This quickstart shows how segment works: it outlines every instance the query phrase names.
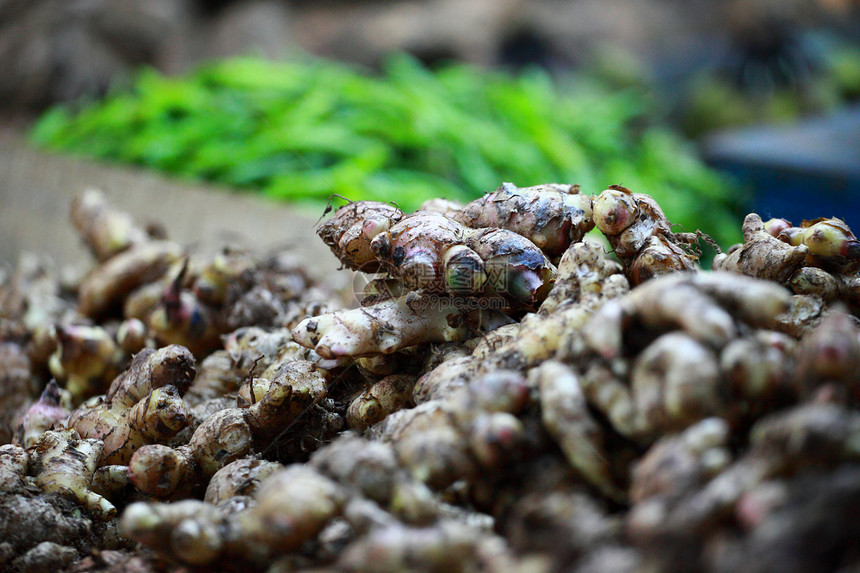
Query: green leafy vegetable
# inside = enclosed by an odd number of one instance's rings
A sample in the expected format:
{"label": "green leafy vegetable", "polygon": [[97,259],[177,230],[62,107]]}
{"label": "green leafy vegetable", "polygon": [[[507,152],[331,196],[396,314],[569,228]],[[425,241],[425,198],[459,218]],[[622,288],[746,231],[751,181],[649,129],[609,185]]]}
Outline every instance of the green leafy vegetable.
{"label": "green leafy vegetable", "polygon": [[522,187],[551,181],[580,183],[586,193],[597,193],[610,184],[622,184],[651,195],[666,207],[667,215],[688,229],[700,228],[725,244],[737,239],[742,206],[733,187],[699,161],[694,151],[671,133],[648,125],[645,100],[633,91],[611,91],[594,82],[572,77],[563,87],[538,70],[513,77],[460,64],[432,72],[404,54],[391,59],[380,76],[366,75],[340,64],[317,60],[279,64],[255,59],[232,59],[209,65],[184,78],[165,77],[150,69],[139,73],[130,91],[111,94],[103,101],[79,109],[55,108],[44,115],[33,130],[33,141],[46,147],[147,166],[182,176],[256,190],[273,198],[320,203],[336,192],[349,198],[393,201],[407,211],[436,195],[466,202],[508,180]]}

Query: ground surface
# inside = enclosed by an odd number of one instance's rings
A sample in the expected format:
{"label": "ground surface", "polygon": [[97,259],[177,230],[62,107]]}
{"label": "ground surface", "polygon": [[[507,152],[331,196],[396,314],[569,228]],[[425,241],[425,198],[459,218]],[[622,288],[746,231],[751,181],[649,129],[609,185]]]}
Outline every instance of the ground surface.
{"label": "ground surface", "polygon": [[208,249],[216,249],[230,243],[261,248],[280,246],[292,247],[307,257],[309,271],[321,277],[330,274],[339,265],[312,230],[318,214],[312,211],[269,202],[250,196],[233,195],[215,188],[180,183],[140,170],[111,167],[86,161],[32,151],[18,135],[4,134],[0,139],[0,263],[13,264],[24,250],[47,255],[65,263],[89,263],[90,259],[68,219],[69,205],[73,195],[89,185],[101,188],[117,206],[132,213],[141,220],[160,221],[170,237],[181,244]]}

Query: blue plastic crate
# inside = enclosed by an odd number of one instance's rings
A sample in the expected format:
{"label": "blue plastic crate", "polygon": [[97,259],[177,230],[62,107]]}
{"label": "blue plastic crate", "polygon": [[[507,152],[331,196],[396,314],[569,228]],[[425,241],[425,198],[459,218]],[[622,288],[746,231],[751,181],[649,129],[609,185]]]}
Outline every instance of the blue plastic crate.
{"label": "blue plastic crate", "polygon": [[707,139],[704,148],[706,160],[712,165],[733,175],[752,190],[751,204],[753,210],[765,218],[782,217],[798,225],[802,219],[813,219],[819,217],[838,217],[846,221],[856,232],[860,232],[860,121],[860,107],[854,107],[845,111],[786,127],[762,127],[719,133]]}

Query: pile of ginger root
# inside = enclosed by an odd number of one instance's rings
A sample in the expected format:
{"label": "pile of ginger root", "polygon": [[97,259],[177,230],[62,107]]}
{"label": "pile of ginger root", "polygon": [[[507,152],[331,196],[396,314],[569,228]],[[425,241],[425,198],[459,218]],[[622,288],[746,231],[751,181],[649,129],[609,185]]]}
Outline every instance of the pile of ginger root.
{"label": "pile of ginger root", "polygon": [[839,218],[791,223],[750,214],[743,223],[744,242],[716,255],[712,271],[699,268],[701,233],[678,233],[653,198],[616,185],[590,196],[574,185],[550,184],[521,188],[508,183],[465,206],[437,198],[410,215],[389,202],[349,201],[318,226],[317,233],[354,278],[355,292],[343,293],[308,277],[298,256],[280,251],[262,253],[230,247],[214,254],[197,253],[169,240],[157,225],[144,226],[89,188],[71,205],[72,221],[96,264],[77,279],[36,256],[23,256],[15,269],[0,274],[0,559],[0,569],[11,571],[382,571],[623,572],[652,571],[844,571],[860,566],[853,518],[860,509],[860,243]]}

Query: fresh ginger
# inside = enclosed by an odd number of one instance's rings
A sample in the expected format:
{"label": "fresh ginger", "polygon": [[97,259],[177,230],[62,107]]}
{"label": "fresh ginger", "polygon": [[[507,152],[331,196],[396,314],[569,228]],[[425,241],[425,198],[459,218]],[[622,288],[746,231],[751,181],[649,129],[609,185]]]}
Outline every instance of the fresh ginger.
{"label": "fresh ginger", "polygon": [[415,376],[396,374],[384,378],[374,384],[369,388],[360,392],[358,396],[352,400],[346,411],[346,421],[348,426],[353,429],[362,430],[382,420],[386,415],[405,407],[409,407],[413,405],[412,393],[415,382]]}
{"label": "fresh ginger", "polygon": [[220,335],[225,331],[223,322],[215,309],[199,300],[195,294],[182,288],[188,267],[186,262],[164,292],[158,305],[153,308],[147,319],[147,326],[158,343],[163,344],[178,344],[184,346],[198,356],[203,356],[221,347]]}
{"label": "fresh ginger", "polygon": [[[347,268],[369,272],[385,270],[400,278],[411,288],[437,293],[473,294],[481,291],[486,287],[526,305],[532,305],[544,299],[556,270],[540,249],[527,238],[503,227],[472,228],[445,213],[431,210],[405,215],[388,204],[372,202],[355,202],[342,207],[319,229],[319,234]],[[569,219],[575,216],[562,210],[548,214],[549,219],[537,221],[518,221],[509,213],[503,217],[505,223],[516,228],[530,228],[537,237],[548,226],[557,225],[564,228],[563,232],[576,233],[568,228],[570,221],[556,221],[556,218]],[[464,215],[464,219],[478,219],[475,213],[479,206],[473,205]],[[550,241],[559,242],[554,236]],[[556,234],[562,231],[552,228]]]}
{"label": "fresh ginger", "polygon": [[[0,508],[16,516],[49,504],[104,520],[123,502],[142,499],[171,501],[130,505],[122,518],[123,534],[179,566],[236,570],[292,568],[634,571],[665,563],[718,570],[710,556],[767,547],[768,534],[800,516],[828,524],[829,512],[799,511],[794,497],[805,482],[856,495],[856,454],[857,420],[848,407],[860,402],[858,329],[846,312],[828,304],[851,300],[858,288],[856,240],[839,220],[821,220],[793,228],[787,221],[747,218],[744,245],[716,258],[721,265],[775,279],[767,282],[733,273],[691,272],[696,260],[693,234],[675,233],[653,200],[615,186],[593,198],[557,184],[520,189],[507,185],[465,206],[436,200],[410,216],[385,203],[351,202],[320,227],[320,234],[348,269],[381,271],[361,309],[323,313],[346,302],[326,300],[288,256],[225,251],[206,263],[174,253],[152,264],[167,268],[152,282],[114,276],[91,292],[93,277],[111,265],[147,268],[132,255],[159,242],[134,231],[131,238],[91,231],[104,263],[79,289],[98,320],[124,302],[129,314],[113,339],[116,323],[83,326],[56,280],[44,287],[46,307],[30,308],[39,297],[24,297],[29,281],[3,291],[0,360],[6,367],[0,380],[27,395],[17,406],[18,440],[32,447],[0,446]],[[75,411],[67,422],[54,384],[24,416],[24,407],[46,382],[53,324],[70,325],[60,336],[93,328],[119,348],[117,365],[132,352],[140,353],[102,396]],[[102,392],[111,375],[91,373],[114,362],[98,343],[80,365],[57,350],[54,370],[98,381],[86,392]],[[12,546],[0,525],[0,568],[34,562],[54,546]],[[620,265],[604,247],[582,238],[593,222],[608,236]],[[79,216],[98,226],[116,214],[82,203]],[[150,348],[171,341],[187,343],[201,360],[197,375],[193,353],[177,347]],[[50,542],[86,550],[71,536]],[[849,523],[853,509],[844,509],[838,524]]]}
{"label": "fresh ginger", "polygon": [[0,446],[0,528],[0,568],[5,571],[37,572],[70,568],[81,555],[93,550],[115,547],[120,543],[116,531],[115,509],[90,486],[90,478],[100,442],[80,440],[74,432],[61,431],[44,433],[38,445],[27,450],[13,445]]}
{"label": "fresh ginger", "polygon": [[151,241],[119,253],[91,271],[81,282],[79,289],[79,309],[83,315],[96,318],[103,315],[121,303],[122,299],[136,288],[142,285],[153,282],[167,274],[172,266],[180,261],[183,253],[179,245],[166,241]]}
{"label": "fresh ginger", "polygon": [[250,454],[254,448],[263,449],[276,437],[323,399],[327,393],[327,381],[324,373],[308,361],[294,361],[282,364],[273,379],[253,378],[239,389],[239,402],[241,406],[218,411],[206,418],[195,430],[188,444],[175,448],[159,445],[144,446],[135,452],[129,463],[129,473],[131,480],[140,491],[159,497],[166,497],[205,487],[211,477],[226,464]]}
{"label": "fresh ginger", "polygon": [[17,427],[14,443],[21,445],[26,448],[32,446],[43,432],[52,429],[68,418],[71,405],[71,396],[69,392],[59,388],[55,380],[51,380],[38,400],[25,413]]}
{"label": "fresh ginger", "polygon": [[549,315],[566,306],[573,304],[593,304],[601,299],[611,299],[626,293],[629,289],[629,284],[622,274],[620,265],[605,256],[601,245],[587,241],[573,244],[562,256],[558,265],[558,276],[552,289],[538,311],[543,315]]}
{"label": "fresh ginger", "polygon": [[525,437],[525,429],[515,414],[525,406],[524,380],[518,378],[513,382],[498,378],[495,373],[473,378],[469,383],[440,397],[423,402],[414,408],[401,410],[389,415],[370,429],[369,435],[391,443],[397,453],[398,458],[414,478],[434,488],[443,488],[460,479],[474,480],[482,472],[492,472],[510,462],[518,449],[522,447]]}
{"label": "fresh ginger", "polygon": [[415,479],[401,466],[394,448],[390,443],[358,437],[349,432],[316,451],[309,461],[309,465],[324,475],[334,480],[349,490],[350,499],[345,508],[345,517],[357,531],[364,531],[376,524],[400,521],[408,524],[429,525],[445,515],[451,515],[458,510],[445,502],[422,482]]}
{"label": "fresh ginger", "polygon": [[[758,421],[749,433],[749,445],[741,458],[727,464],[727,440],[717,428],[709,438],[700,427],[691,427],[677,440],[666,437],[659,451],[654,448],[645,467],[634,473],[634,491],[642,492],[626,518],[626,528],[635,545],[660,568],[670,567],[682,556],[697,568],[720,569],[731,558],[731,569],[745,568],[732,552],[743,551],[746,564],[762,559],[757,570],[767,570],[774,561],[781,563],[779,569],[808,570],[819,559],[810,555],[812,548],[805,539],[811,526],[816,533],[814,546],[819,548],[822,535],[837,549],[827,554],[837,558],[851,542],[841,531],[830,530],[834,520],[848,524],[857,490],[855,467],[858,456],[854,443],[860,423],[857,412],[831,404],[804,404]],[[739,528],[750,532],[743,536],[744,544],[730,543],[727,552],[721,544],[736,535]],[[661,478],[658,471],[671,465],[680,467],[673,475]],[[760,552],[775,551],[765,557],[747,553],[755,547]],[[643,483],[645,480],[663,480],[663,487]],[[791,545],[774,549],[774,543]],[[675,484],[665,483],[666,478],[676,480]],[[798,551],[799,544],[811,551]],[[692,437],[700,444],[688,443]]]}
{"label": "fresh ginger", "polygon": [[455,297],[431,295],[409,295],[401,298],[385,301],[369,307],[331,313],[303,320],[293,331],[293,339],[303,346],[314,349],[316,353],[325,358],[379,354],[388,354],[407,347],[426,342],[439,342],[465,340],[473,332],[493,329],[503,317],[489,310],[472,310]]}
{"label": "fresh ginger", "polygon": [[264,440],[276,435],[304,414],[314,405],[326,397],[328,389],[326,374],[309,361],[297,360],[281,364],[272,378],[254,378],[245,383],[239,390],[238,401],[240,407],[246,409],[246,419],[258,440]]}
{"label": "fresh ginger", "polygon": [[842,395],[842,399],[854,405],[860,404],[860,372],[857,367],[860,362],[860,331],[855,320],[842,310],[837,308],[828,313],[815,328],[798,343],[797,377],[804,385],[803,390],[810,395],[819,384],[829,383],[837,393]]}
{"label": "fresh ginger", "polygon": [[103,444],[97,439],[81,439],[75,430],[61,430],[44,432],[38,441],[29,450],[31,458],[30,464],[34,471],[36,484],[46,493],[56,493],[75,499],[101,519],[110,519],[116,512],[115,507],[101,496],[90,490],[90,482],[102,452]]}
{"label": "fresh ginger", "polygon": [[180,396],[188,387],[195,373],[194,360],[187,349],[177,346],[169,346],[155,351],[147,349],[138,354],[128,369],[115,379],[105,396],[93,398],[70,415],[68,424],[86,438],[100,439],[105,442],[99,465],[116,464],[127,464],[135,450],[146,444],[167,440],[180,431],[188,422],[187,410]]}
{"label": "fresh ginger", "polygon": [[587,361],[589,351],[601,358],[584,371],[581,384],[590,404],[606,416],[617,432],[637,442],[648,443],[659,433],[681,429],[707,416],[718,415],[737,424],[797,399],[800,393],[792,374],[793,339],[768,329],[780,325],[778,319],[793,300],[788,291],[773,283],[725,273],[697,273],[662,277],[638,287],[625,297],[608,303],[598,310],[582,333],[581,345],[588,350],[570,358],[578,363]]}
{"label": "fresh ginger", "polygon": [[[370,307],[328,314],[305,320],[293,331],[293,338],[301,345],[312,348],[321,356],[328,358],[387,353],[420,343],[464,340],[471,331],[493,331],[505,317],[501,314],[484,311],[459,311],[456,306],[464,302],[455,298],[407,295],[401,298],[382,302]],[[603,257],[599,246],[590,243],[575,245],[563,259],[566,272],[546,303],[548,311],[564,303],[571,308],[551,316],[549,321],[525,319],[522,324],[536,324],[535,330],[525,329],[522,336],[509,344],[509,352],[496,352],[498,358],[506,356],[509,362],[534,363],[553,354],[563,331],[573,329],[587,319],[592,309],[601,304],[605,298],[611,298],[626,292],[627,286],[616,265]],[[425,300],[436,301],[436,305],[417,304]]]}
{"label": "fresh ginger", "polygon": [[429,399],[443,396],[463,385],[478,373],[502,369],[524,371],[554,356],[572,334],[582,329],[594,311],[606,302],[628,292],[627,280],[619,273],[618,265],[603,256],[602,247],[593,243],[580,243],[571,247],[561,259],[559,279],[538,313],[526,315],[520,322],[502,326],[489,332],[475,347],[471,356],[455,358],[442,364],[422,376],[415,385],[414,395],[416,402],[423,402]]}
{"label": "fresh ginger", "polygon": [[105,261],[117,254],[130,248],[152,240],[144,229],[136,225],[129,215],[112,207],[102,192],[93,188],[88,188],[76,196],[71,205],[71,218],[78,232],[98,261]]}
{"label": "fresh ginger", "polygon": [[737,328],[730,310],[756,327],[769,328],[776,324],[778,316],[789,308],[791,297],[787,290],[771,282],[757,280],[728,273],[703,273],[671,275],[640,285],[627,296],[609,303],[598,309],[583,333],[590,347],[599,354],[608,359],[622,355],[624,325],[634,320],[648,328],[680,327],[696,339],[716,347],[721,347],[736,336]]}
{"label": "fresh ginger", "polygon": [[250,496],[257,490],[259,485],[264,479],[283,468],[281,464],[252,457],[246,457],[230,463],[218,470],[212,477],[207,486],[203,500],[211,504],[216,505],[237,496]]}
{"label": "fresh ginger", "polygon": [[499,189],[471,202],[454,212],[447,210],[447,215],[472,228],[502,228],[526,237],[550,257],[558,257],[573,243],[579,242],[587,232],[593,228],[591,197],[580,193],[577,185],[547,184],[524,188],[518,188],[510,183],[504,183]]}
{"label": "fresh ginger", "polygon": [[784,284],[798,270],[802,267],[809,250],[805,245],[793,246],[776,238],[766,230],[765,224],[757,214],[751,213],[746,216],[743,223],[744,244],[734,247],[726,254],[718,254],[713,261],[713,269],[736,272]]}
{"label": "fresh ginger", "polygon": [[227,561],[262,564],[279,555],[295,549],[319,533],[328,521],[340,514],[345,498],[345,492],[341,486],[307,466],[294,465],[277,471],[265,478],[253,495],[256,502],[246,509],[233,513],[202,501],[188,500],[170,504],[156,503],[136,503],[128,507],[121,517],[121,529],[133,539],[155,548],[186,564],[204,566]]}
{"label": "fresh ginger", "polygon": [[196,430],[187,444],[176,448],[159,444],[145,445],[135,451],[128,463],[129,480],[142,492],[157,498],[170,498],[186,496],[205,487],[212,475],[226,465],[253,452],[253,434],[243,412],[237,408],[228,408],[214,413],[204,420]]}
{"label": "fresh ginger", "polygon": [[593,214],[595,226],[609,239],[610,244],[624,267],[625,273],[632,285],[637,285],[653,277],[679,271],[695,271],[698,257],[690,252],[686,247],[696,242],[696,235],[687,233],[678,234],[672,232],[670,223],[659,206],[650,196],[632,192],[624,187],[613,185],[593,199]]}
{"label": "fresh ginger", "polygon": [[[860,276],[857,271],[857,262],[860,257],[860,244],[846,224],[838,219],[818,219],[814,221],[804,221],[800,227],[792,227],[789,222],[782,219],[772,219],[764,223],[755,213],[746,216],[743,226],[744,243],[733,247],[727,254],[714,258],[714,269],[731,271],[776,281],[786,286],[798,295],[819,298],[826,303],[841,301],[856,308],[860,303]],[[787,321],[786,328],[799,335],[807,332],[818,323],[818,318],[804,319],[799,312],[797,318]],[[802,298],[797,301],[800,311],[809,304]]]}
{"label": "fresh ginger", "polygon": [[564,364],[549,359],[533,370],[531,376],[540,393],[542,422],[545,428],[558,443],[571,465],[581,472],[586,481],[599,487],[613,499],[620,500],[624,498],[612,475],[605,446],[605,432],[593,418],[588,410],[587,403],[576,374]]}
{"label": "fresh ginger", "polygon": [[170,385],[155,388],[142,400],[127,410],[110,406],[98,398],[84,404],[70,416],[69,424],[85,436],[98,437],[104,441],[104,449],[100,461],[101,465],[115,464],[124,465],[128,463],[135,450],[146,444],[162,442],[172,438],[188,424],[188,412],[176,388]]}
{"label": "fresh ginger", "polygon": [[224,349],[213,352],[201,362],[198,374],[184,398],[190,406],[196,406],[205,401],[237,392],[245,379],[251,377],[272,379],[283,364],[297,360],[310,360],[319,359],[318,355],[294,342],[288,329],[282,328],[269,331],[256,327],[243,327],[223,337]]}
{"label": "fresh ginger", "polygon": [[705,419],[689,427],[682,432],[662,438],[635,465],[632,473],[631,502],[639,503],[649,498],[682,490],[694,485],[700,485],[716,475],[732,461],[732,456],[727,446],[730,433],[729,425],[720,418],[713,417]]}
{"label": "fresh ginger", "polygon": [[70,393],[74,404],[78,404],[85,399],[104,392],[109,382],[116,376],[127,359],[126,355],[117,345],[110,333],[101,326],[70,325],[66,326],[57,325],[55,329],[57,344],[56,350],[49,359],[49,365],[52,375],[65,383],[65,387]]}
{"label": "fresh ginger", "polygon": [[136,355],[127,369],[114,379],[106,395],[106,402],[124,408],[130,408],[146,396],[152,389],[170,385],[175,386],[181,395],[185,393],[196,374],[196,363],[194,357],[186,348],[174,344],[157,349],[145,349]]}
{"label": "fresh ginger", "polygon": [[404,215],[401,210],[391,204],[374,201],[355,201],[337,210],[334,215],[319,228],[317,233],[347,269],[369,272],[377,272],[381,266],[371,248],[371,242],[375,237],[400,221]]}
{"label": "fresh ginger", "polygon": [[860,243],[845,222],[836,218],[820,218],[812,221],[803,221],[800,227],[790,227],[781,230],[776,236],[780,239],[794,246],[803,245],[807,247],[814,266],[821,266],[825,268],[838,268],[852,263],[860,259]]}
{"label": "fresh ginger", "polygon": [[[483,262],[487,278],[486,283],[489,289],[527,307],[536,306],[545,299],[557,274],[557,270],[539,248],[526,238],[505,229],[478,229],[468,235],[466,246],[473,250]],[[474,276],[468,263],[457,260],[449,265],[446,277],[447,285],[462,285]],[[461,277],[464,272],[467,278]]]}
{"label": "fresh ginger", "polygon": [[412,288],[421,288],[431,292],[456,292],[467,294],[481,291],[485,285],[500,294],[509,296],[514,300],[529,305],[543,300],[555,275],[555,268],[540,249],[523,236],[500,228],[471,229],[437,212],[415,212],[375,237],[371,243],[371,247],[378,260],[388,263],[393,272]]}

